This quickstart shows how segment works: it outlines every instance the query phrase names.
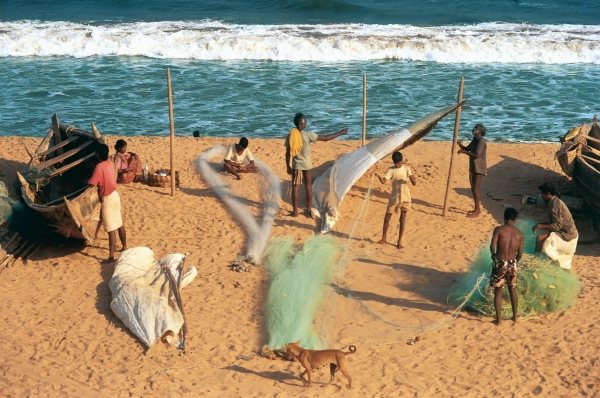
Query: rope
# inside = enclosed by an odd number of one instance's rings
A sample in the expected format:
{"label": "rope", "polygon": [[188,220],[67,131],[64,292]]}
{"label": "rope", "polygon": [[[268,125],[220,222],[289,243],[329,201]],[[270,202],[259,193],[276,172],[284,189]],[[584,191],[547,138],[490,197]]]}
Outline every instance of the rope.
{"label": "rope", "polygon": [[[345,296],[355,301],[364,309],[366,313],[379,320],[397,329],[409,330],[415,332],[424,333],[444,327],[448,325],[458,317],[464,307],[469,301],[475,292],[479,291],[481,283],[486,276],[483,272],[478,278],[476,282],[469,292],[458,306],[451,311],[450,317],[440,321],[431,322],[425,325],[421,322],[420,326],[407,326],[388,319],[369,307],[369,305],[359,298],[355,297],[350,293],[347,285],[340,283],[340,286],[346,290]],[[364,224],[364,220],[366,216],[374,181],[374,174],[370,179],[368,189],[355,221],[347,238],[341,256],[339,273],[346,270],[349,260],[349,255],[352,241],[355,235],[359,224]],[[391,343],[381,343],[374,346],[386,345]],[[364,241],[362,234],[360,240]]]}

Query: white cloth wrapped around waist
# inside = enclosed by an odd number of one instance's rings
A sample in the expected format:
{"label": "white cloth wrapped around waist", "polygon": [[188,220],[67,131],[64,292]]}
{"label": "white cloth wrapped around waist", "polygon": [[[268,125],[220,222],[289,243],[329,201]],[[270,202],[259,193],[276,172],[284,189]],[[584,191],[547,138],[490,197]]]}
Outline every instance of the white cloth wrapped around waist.
{"label": "white cloth wrapped around waist", "polygon": [[114,231],[120,228],[123,224],[121,212],[121,205],[120,196],[116,190],[109,195],[104,197],[101,205],[102,221],[104,229],[108,232]]}

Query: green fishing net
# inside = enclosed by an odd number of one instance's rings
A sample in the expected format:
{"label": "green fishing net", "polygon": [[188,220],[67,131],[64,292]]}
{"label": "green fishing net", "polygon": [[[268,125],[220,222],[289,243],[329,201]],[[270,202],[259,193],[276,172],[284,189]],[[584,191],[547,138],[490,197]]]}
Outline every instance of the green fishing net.
{"label": "green fishing net", "polygon": [[270,279],[266,308],[266,325],[269,336],[268,347],[278,348],[290,342],[299,341],[301,346],[312,349],[322,348],[322,341],[314,325],[314,319],[321,306],[324,295],[334,275],[336,262],[338,254],[338,249],[333,239],[320,235],[309,238],[302,247],[296,247],[291,238],[286,237],[273,240],[267,249],[264,260],[268,270]]}
{"label": "green fishing net", "polygon": [[[518,314],[525,317],[551,312],[561,311],[571,307],[575,303],[581,287],[579,279],[572,273],[559,267],[558,263],[548,259],[534,256],[536,235],[530,230],[536,223],[529,220],[520,220],[516,226],[524,233],[524,255],[519,264],[519,270],[517,276]],[[495,316],[495,310],[493,301],[493,290],[489,285],[489,279],[491,268],[491,258],[488,244],[480,252],[467,273],[462,276],[452,288],[448,300],[454,305],[458,305],[466,301],[466,308],[480,313],[487,316]],[[512,317],[512,310],[507,288],[504,288],[504,298],[502,306],[502,317]]]}

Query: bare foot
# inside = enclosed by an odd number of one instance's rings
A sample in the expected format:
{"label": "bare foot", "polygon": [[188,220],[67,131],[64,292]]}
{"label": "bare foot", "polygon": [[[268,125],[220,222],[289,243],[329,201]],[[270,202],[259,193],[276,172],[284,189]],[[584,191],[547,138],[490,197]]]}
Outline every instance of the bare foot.
{"label": "bare foot", "polygon": [[289,213],[288,216],[292,217],[296,217],[298,216],[298,212],[297,211],[293,211]]}
{"label": "bare foot", "polygon": [[470,218],[475,218],[479,217],[480,213],[480,211],[475,211],[467,213],[467,217]]}
{"label": "bare foot", "polygon": [[396,247],[399,249],[405,248],[404,247],[400,242],[396,244]]}
{"label": "bare foot", "polygon": [[513,325],[517,323],[517,318],[518,317],[514,316],[512,317]]}
{"label": "bare foot", "polygon": [[311,211],[307,209],[305,209],[304,212],[304,216],[308,218],[313,218]]}
{"label": "bare foot", "polygon": [[385,244],[387,243],[385,239],[382,239],[377,242],[379,244]]}
{"label": "bare foot", "polygon": [[497,326],[500,326],[501,325],[501,321],[499,319],[495,319],[491,322]]}

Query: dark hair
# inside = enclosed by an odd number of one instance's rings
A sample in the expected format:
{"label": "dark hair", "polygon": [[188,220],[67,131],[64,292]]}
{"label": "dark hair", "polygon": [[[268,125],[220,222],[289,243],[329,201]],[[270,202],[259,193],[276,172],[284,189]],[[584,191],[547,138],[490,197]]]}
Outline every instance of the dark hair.
{"label": "dark hair", "polygon": [[486,135],[486,128],[481,124],[476,124],[473,128],[473,131],[479,131],[483,137],[484,136]]}
{"label": "dark hair", "polygon": [[518,216],[518,211],[515,209],[511,207],[509,207],[505,209],[504,214],[504,219],[506,220],[510,220],[515,221]]}
{"label": "dark hair", "polygon": [[305,115],[304,114],[299,112],[299,113],[296,114],[294,118],[294,125],[297,127],[299,127],[300,120],[305,119]]}
{"label": "dark hair", "polygon": [[96,150],[96,152],[100,160],[104,161],[108,159],[109,155],[109,149],[108,145],[104,144],[99,144]]}
{"label": "dark hair", "polygon": [[547,194],[556,195],[556,189],[554,185],[550,183],[546,182],[538,187],[542,194]]}
{"label": "dark hair", "polygon": [[194,132],[193,130],[193,137],[198,137],[200,136],[200,132],[199,130],[195,130]]}
{"label": "dark hair", "polygon": [[395,151],[392,155],[392,159],[394,163],[397,163],[402,161],[403,160],[403,156],[401,152],[397,151]]}
{"label": "dark hair", "polygon": [[246,137],[242,137],[239,141],[239,145],[244,149],[246,149],[248,146],[248,139]]}
{"label": "dark hair", "polygon": [[127,145],[127,142],[125,140],[121,139],[119,139],[114,146],[115,150],[119,151],[122,148]]}

